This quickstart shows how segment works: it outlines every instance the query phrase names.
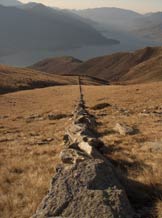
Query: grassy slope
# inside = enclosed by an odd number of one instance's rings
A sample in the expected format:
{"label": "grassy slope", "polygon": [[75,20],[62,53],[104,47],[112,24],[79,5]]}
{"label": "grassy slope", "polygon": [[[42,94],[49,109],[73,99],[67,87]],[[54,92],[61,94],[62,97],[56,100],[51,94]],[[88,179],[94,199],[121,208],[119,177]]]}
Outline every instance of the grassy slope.
{"label": "grassy slope", "polygon": [[[162,54],[162,49],[161,47],[153,48],[149,47],[132,53],[117,53],[110,55],[92,59],[84,63],[76,69],[76,72],[80,74],[84,74],[94,76],[115,82],[120,82],[130,80],[128,81],[134,80],[135,82],[135,79],[139,82],[152,81],[157,81],[162,78],[160,76],[159,78],[159,73],[162,69],[161,63],[157,63],[159,59]],[[137,69],[141,69],[142,72],[137,73]],[[140,77],[142,77],[142,80],[140,80]],[[138,80],[137,80],[137,76],[139,77]]]}
{"label": "grassy slope", "polygon": [[45,59],[39,62],[38,62],[31,66],[29,67],[32,69],[43,71],[48,73],[59,74],[67,74],[74,70],[81,65],[82,61],[79,60],[69,56],[70,57],[66,56],[68,57],[57,57]]}
{"label": "grassy slope", "polygon": [[42,70],[46,72],[57,74],[62,74],[85,75],[97,77],[117,83],[123,82],[134,83],[149,82],[162,80],[162,67],[161,65],[162,47],[146,47],[146,48],[138,50],[134,52],[116,53],[111,55],[94,58],[87,61],[81,63],[81,62],[71,57],[64,57],[48,59],[42,61],[35,64],[31,68]]}
{"label": "grassy slope", "polygon": [[[31,89],[59,85],[74,85],[78,84],[78,76],[64,76],[54,75],[38,71],[32,69],[24,68],[18,68],[1,65],[0,66],[0,94],[14,91]],[[86,84],[91,84],[95,85],[104,84],[105,81],[102,81],[95,78],[89,77],[84,77],[83,81],[85,85]]]}

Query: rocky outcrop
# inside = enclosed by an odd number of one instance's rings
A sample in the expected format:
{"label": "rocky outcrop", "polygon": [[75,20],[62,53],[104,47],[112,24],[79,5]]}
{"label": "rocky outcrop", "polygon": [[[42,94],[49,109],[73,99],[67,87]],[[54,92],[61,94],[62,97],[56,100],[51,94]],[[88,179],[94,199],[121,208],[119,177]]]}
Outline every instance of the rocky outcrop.
{"label": "rocky outcrop", "polygon": [[113,167],[111,164],[99,151],[103,144],[96,136],[96,130],[95,132],[96,123],[95,118],[89,114],[86,110],[83,98],[82,89],[80,85],[80,91],[81,95],[80,100],[74,112],[74,115],[72,120],[72,124],[67,131],[67,133],[64,138],[65,148],[60,155],[62,162],[59,166],[57,166],[55,175],[52,180],[51,187],[47,195],[43,200],[36,213],[32,218],[51,218],[58,217],[63,218],[67,217],[72,218],[96,218],[100,217],[105,218],[133,218],[133,212],[123,188],[117,178]]}

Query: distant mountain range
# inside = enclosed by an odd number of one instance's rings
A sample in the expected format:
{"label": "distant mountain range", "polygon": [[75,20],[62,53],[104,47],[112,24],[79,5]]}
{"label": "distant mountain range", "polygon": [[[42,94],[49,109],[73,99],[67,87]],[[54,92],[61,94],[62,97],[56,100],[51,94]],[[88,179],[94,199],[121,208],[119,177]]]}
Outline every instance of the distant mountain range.
{"label": "distant mountain range", "polygon": [[140,14],[130,10],[121,9],[117,8],[95,8],[97,9],[76,10],[72,11],[75,13],[80,16],[84,18],[90,19],[95,22],[96,22],[96,26],[99,24],[105,27],[106,25],[110,32],[112,27],[112,29],[124,30],[137,34],[147,39],[157,40],[162,42],[162,12],[144,14]]}
{"label": "distant mountain range", "polygon": [[115,8],[101,8],[82,10],[64,10],[48,7],[44,5],[33,2],[32,3],[24,4],[16,0],[0,0],[0,28],[1,32],[0,37],[0,62],[6,64],[20,65],[23,66],[32,64],[33,60],[37,61],[45,57],[70,55],[84,60],[101,55],[110,54],[120,51],[132,51],[147,46],[160,46],[162,41],[162,12],[152,13],[143,15],[130,10]]}
{"label": "distant mountain range", "polygon": [[106,7],[102,8],[87,9],[81,10],[73,10],[73,12],[82,17],[87,18],[97,23],[104,25],[114,26],[118,28],[127,28],[135,19],[143,17],[142,16],[142,15],[136,12],[129,10],[117,8],[113,8]]}
{"label": "distant mountain range", "polygon": [[71,15],[71,13],[60,10],[53,9],[45,6],[41,4],[36,4],[32,3],[32,4],[23,5],[21,8],[0,6],[0,27],[1,31],[0,42],[0,55],[4,55],[20,51],[41,50],[48,50],[50,51],[58,49],[64,49],[90,45],[111,45],[119,43],[119,41],[111,39],[108,39],[105,37],[93,27],[87,23],[86,23],[84,19],[77,18],[78,16]]}
{"label": "distant mountain range", "polygon": [[18,6],[23,5],[20,1],[16,0],[0,0],[0,5],[7,6]]}
{"label": "distant mountain range", "polygon": [[[162,47],[147,47],[145,48],[131,53],[129,52],[117,53],[110,55],[96,58],[83,62],[70,57],[55,58],[39,62],[32,66],[31,68],[50,73],[64,75],[68,74],[75,75],[86,75],[100,78],[108,81],[111,83],[139,83],[157,81],[162,81]],[[70,69],[71,67],[71,71],[69,70],[67,73],[67,69]]]}

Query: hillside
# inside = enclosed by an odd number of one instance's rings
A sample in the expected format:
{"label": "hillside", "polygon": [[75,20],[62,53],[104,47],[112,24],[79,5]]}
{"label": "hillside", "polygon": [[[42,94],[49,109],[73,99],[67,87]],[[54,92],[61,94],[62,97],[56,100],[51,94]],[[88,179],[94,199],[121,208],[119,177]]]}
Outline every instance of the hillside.
{"label": "hillside", "polygon": [[[78,83],[78,76],[65,76],[53,75],[30,69],[24,68],[17,68],[1,65],[0,66],[0,94],[5,93],[21,90],[26,90],[30,89],[39,88],[50,86],[67,85],[77,85]],[[83,84],[90,85],[98,85],[107,84],[107,82],[106,81],[95,78],[89,77],[83,77],[82,82],[83,80]]]}
{"label": "hillside", "polygon": [[162,67],[161,63],[162,57],[162,47],[146,47],[146,48],[138,50],[134,52],[116,53],[110,55],[99,57],[82,62],[70,57],[66,57],[49,59],[44,60],[33,65],[31,68],[50,73],[63,74],[82,75],[86,75],[103,79],[113,83],[136,83],[156,81],[162,80]]}
{"label": "hillside", "polygon": [[[158,75],[158,72],[162,69],[160,64],[157,66],[155,61],[152,61],[152,59],[158,57],[162,55],[162,48],[160,47],[154,48],[148,47],[143,49],[135,51],[136,52],[130,53],[118,53],[106,56],[93,59],[83,63],[83,64],[74,71],[78,73],[79,74],[84,74],[93,76],[106,79],[107,80],[109,80],[113,82],[118,82],[137,79],[137,75],[133,70],[134,66],[139,66],[142,62],[143,64],[143,71],[141,72],[142,76],[138,74],[139,77],[143,76],[142,82],[146,81],[144,79],[145,77],[147,81],[152,81],[153,78],[148,76],[148,72],[152,71],[153,69],[153,76],[155,81],[158,81],[159,77],[157,79],[156,76],[156,72]],[[131,71],[131,76],[127,77],[125,77],[126,74]],[[152,63],[151,70],[149,67],[150,63]],[[140,79],[137,81],[140,82]]]}
{"label": "hillside", "polygon": [[115,44],[120,42],[114,40],[108,39],[103,36],[94,28],[85,22],[80,20],[75,17],[70,15],[70,13],[66,13],[63,11],[50,8],[45,6],[41,4],[34,4],[34,6],[25,8],[8,7],[0,6],[0,24],[1,30],[0,51],[0,55],[2,56],[22,51],[40,51],[38,50],[54,51],[57,49],[63,49],[72,48],[89,45],[110,45]]}
{"label": "hillside", "polygon": [[158,81],[162,81],[162,55],[156,57],[154,57],[150,59],[147,61],[141,63],[134,67],[127,73],[122,77],[122,80],[127,81],[129,82],[127,83],[140,83]]}
{"label": "hillside", "polygon": [[59,74],[68,74],[72,71],[74,70],[81,65],[82,61],[79,60],[72,57],[68,57],[69,56],[65,57],[59,57],[49,58],[41,61],[29,67],[36,70],[38,70],[43,71],[48,73]]}

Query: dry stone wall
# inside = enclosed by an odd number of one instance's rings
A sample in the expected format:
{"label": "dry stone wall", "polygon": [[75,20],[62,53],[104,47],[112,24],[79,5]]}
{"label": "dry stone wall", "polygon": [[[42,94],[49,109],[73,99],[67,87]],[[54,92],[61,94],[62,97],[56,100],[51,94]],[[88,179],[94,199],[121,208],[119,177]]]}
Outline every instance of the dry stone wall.
{"label": "dry stone wall", "polygon": [[126,193],[116,177],[115,171],[111,163],[100,153],[100,148],[105,145],[97,138],[96,129],[96,121],[94,117],[88,113],[86,109],[80,78],[79,79],[80,98],[73,114],[72,122],[67,131],[64,137],[64,149],[60,155],[61,161],[62,163],[56,167],[56,172],[52,180],[50,189],[35,213],[31,218],[110,218],[133,218],[133,211],[127,198]]}

